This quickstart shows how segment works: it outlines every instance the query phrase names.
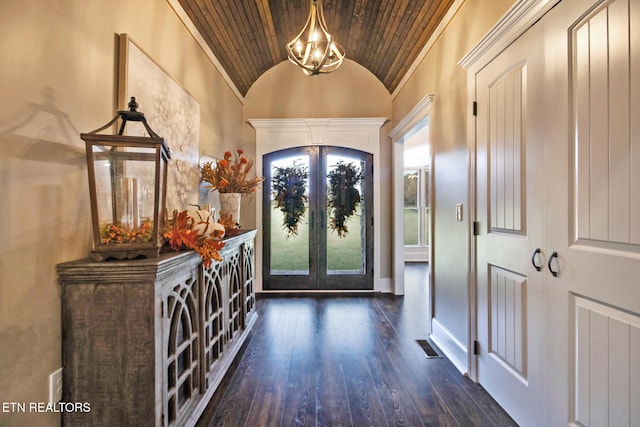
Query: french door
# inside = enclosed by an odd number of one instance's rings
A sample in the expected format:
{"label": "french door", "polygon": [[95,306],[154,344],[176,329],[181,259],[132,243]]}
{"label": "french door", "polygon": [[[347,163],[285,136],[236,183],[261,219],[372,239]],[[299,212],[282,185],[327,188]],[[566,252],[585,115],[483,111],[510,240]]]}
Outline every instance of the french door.
{"label": "french door", "polygon": [[309,146],[288,149],[266,154],[263,159],[263,174],[265,181],[263,188],[263,289],[268,290],[373,290],[373,221],[372,210],[373,204],[372,155],[358,150],[327,146]]}

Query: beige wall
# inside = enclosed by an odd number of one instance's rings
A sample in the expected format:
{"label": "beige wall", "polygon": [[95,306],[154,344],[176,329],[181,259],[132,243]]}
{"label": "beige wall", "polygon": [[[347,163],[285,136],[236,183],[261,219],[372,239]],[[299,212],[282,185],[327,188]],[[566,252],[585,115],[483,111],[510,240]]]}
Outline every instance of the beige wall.
{"label": "beige wall", "polygon": [[[303,118],[345,118],[382,117],[391,118],[391,96],[379,80],[370,72],[360,65],[347,59],[339,69],[332,73],[315,76],[307,76],[289,61],[284,61],[264,73],[250,88],[245,98],[244,119]],[[380,222],[390,226],[382,226],[381,248],[391,248],[391,144],[387,135],[390,129],[388,124],[381,129],[380,150],[381,170],[374,173],[381,184],[381,202],[382,210]],[[391,251],[382,250],[381,278],[391,278]],[[245,141],[251,152],[255,153],[256,132],[249,124],[244,124]],[[246,208],[255,213],[255,204]]]}
{"label": "beige wall", "polygon": [[466,344],[468,339],[468,300],[467,296],[468,248],[468,225],[466,221],[458,222],[455,217],[455,205],[461,202],[464,206],[464,217],[468,218],[468,183],[467,120],[469,108],[467,96],[467,74],[457,63],[489,30],[512,5],[515,0],[466,0],[437,42],[393,101],[393,121],[395,126],[426,94],[436,94],[431,116],[434,186],[434,211],[433,260],[435,292],[433,296],[435,316],[461,343]]}
{"label": "beige wall", "polygon": [[[48,375],[61,366],[60,293],[55,267],[58,263],[88,256],[91,244],[90,217],[84,146],[78,134],[96,129],[113,117],[116,105],[116,34],[126,33],[201,103],[201,150],[218,155],[242,142],[242,105],[189,34],[167,2],[156,0],[76,0],[28,1],[0,0],[0,51],[2,55],[0,66],[0,244],[0,402],[48,402]],[[6,414],[0,406],[0,426],[59,425],[59,416],[49,414]]]}

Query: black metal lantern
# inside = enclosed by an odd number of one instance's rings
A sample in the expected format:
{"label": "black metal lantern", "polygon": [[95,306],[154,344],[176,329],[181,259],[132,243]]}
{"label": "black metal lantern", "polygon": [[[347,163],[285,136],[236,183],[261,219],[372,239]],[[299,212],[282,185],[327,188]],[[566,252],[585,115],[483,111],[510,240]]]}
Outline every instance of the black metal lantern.
{"label": "black metal lantern", "polygon": [[[156,134],[147,123],[143,113],[136,111],[138,106],[133,96],[129,104],[129,110],[121,111],[106,125],[89,133],[82,133],[81,138],[86,142],[86,150],[94,240],[93,259],[99,261],[110,259],[129,259],[141,257],[152,258],[158,256],[162,245],[162,235],[164,228],[167,174],[167,164],[170,157],[170,151],[164,139]],[[128,121],[141,122],[149,136],[134,136],[122,135]],[[116,123],[118,119],[122,121],[117,135],[105,135],[98,133]]]}

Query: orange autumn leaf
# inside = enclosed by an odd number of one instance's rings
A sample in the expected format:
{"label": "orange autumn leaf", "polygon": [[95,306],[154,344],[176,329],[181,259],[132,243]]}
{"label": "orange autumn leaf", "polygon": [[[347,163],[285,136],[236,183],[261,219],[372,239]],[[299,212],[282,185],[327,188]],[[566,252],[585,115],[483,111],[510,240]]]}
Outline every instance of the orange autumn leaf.
{"label": "orange autumn leaf", "polygon": [[196,249],[203,261],[203,266],[208,269],[211,267],[213,260],[219,261],[223,260],[219,252],[225,245],[225,242],[218,241],[206,240]]}
{"label": "orange autumn leaf", "polygon": [[190,230],[185,230],[182,234],[182,239],[183,245],[191,249],[197,249],[199,244],[198,242],[199,238],[199,234],[193,230],[189,229]]}
{"label": "orange autumn leaf", "polygon": [[188,228],[188,219],[187,212],[185,211],[179,213],[174,219],[173,223],[173,227],[165,234],[165,238],[169,240],[170,245],[173,250],[178,251],[182,248],[183,244],[183,237],[184,233]]}

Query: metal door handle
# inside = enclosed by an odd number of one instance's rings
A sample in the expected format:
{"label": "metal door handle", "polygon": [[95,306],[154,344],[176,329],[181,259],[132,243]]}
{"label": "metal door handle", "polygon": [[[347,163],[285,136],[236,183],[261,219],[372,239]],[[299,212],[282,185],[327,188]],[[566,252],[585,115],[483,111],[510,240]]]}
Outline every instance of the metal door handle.
{"label": "metal door handle", "polygon": [[539,272],[541,271],[542,267],[542,265],[538,265],[536,264],[536,260],[537,256],[541,254],[541,250],[540,248],[536,248],[532,255],[531,262],[535,269]]}
{"label": "metal door handle", "polygon": [[547,264],[549,270],[555,278],[556,277],[558,276],[558,271],[554,271],[552,267],[552,262],[553,260],[558,258],[558,254],[555,250],[550,257]]}

